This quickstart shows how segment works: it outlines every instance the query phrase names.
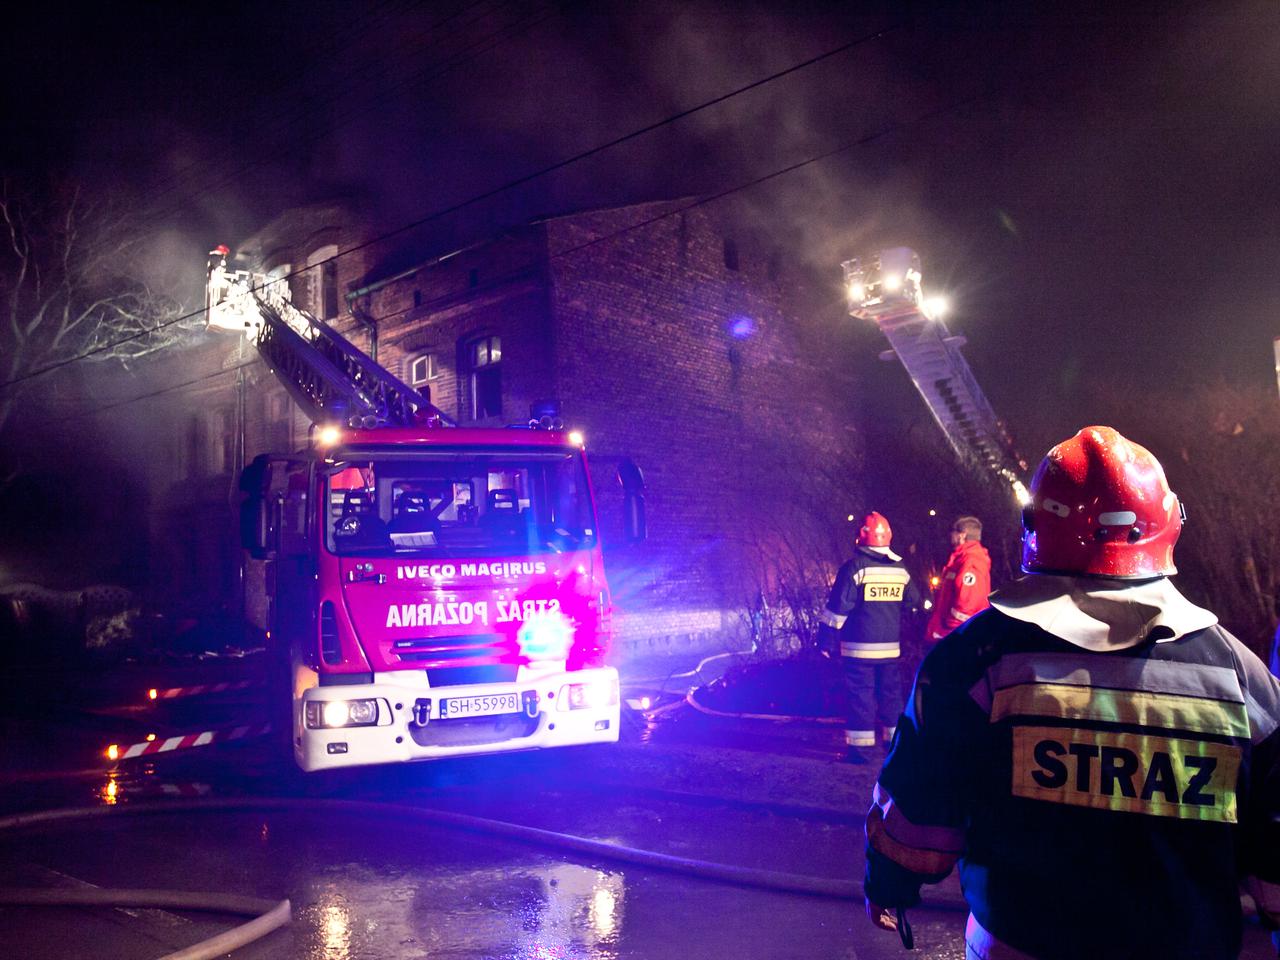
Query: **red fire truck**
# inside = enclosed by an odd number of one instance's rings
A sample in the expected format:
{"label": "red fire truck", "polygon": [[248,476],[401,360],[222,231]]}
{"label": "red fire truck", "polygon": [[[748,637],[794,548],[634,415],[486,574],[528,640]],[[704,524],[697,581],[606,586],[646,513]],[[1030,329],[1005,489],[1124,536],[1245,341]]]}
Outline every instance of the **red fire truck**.
{"label": "red fire truck", "polygon": [[[242,538],[248,553],[246,579],[269,650],[291,690],[290,722],[293,754],[304,771],[617,740],[619,727],[619,689],[617,671],[604,663],[610,640],[610,597],[603,568],[594,501],[580,436],[564,430],[552,410],[518,429],[460,429],[421,392],[401,382],[327,325],[291,304],[285,283],[227,267],[227,249],[219,247],[211,257],[206,308],[209,327],[243,332],[314,424],[309,449],[301,453],[261,454],[242,472]],[[643,485],[638,469],[619,470],[627,503],[627,537],[643,537]]]}

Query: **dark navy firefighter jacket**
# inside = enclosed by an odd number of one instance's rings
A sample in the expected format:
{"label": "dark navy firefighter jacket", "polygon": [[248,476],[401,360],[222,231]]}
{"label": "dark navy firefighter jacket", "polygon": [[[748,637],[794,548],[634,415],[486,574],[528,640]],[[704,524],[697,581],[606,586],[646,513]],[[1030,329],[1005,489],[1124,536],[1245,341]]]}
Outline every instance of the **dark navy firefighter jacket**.
{"label": "dark navy firefighter jacket", "polygon": [[1042,960],[1228,960],[1237,956],[1242,940],[1241,881],[1257,900],[1264,923],[1280,917],[1280,684],[1245,646],[1216,624],[1162,643],[1148,640],[1127,649],[1096,652],[1073,645],[1028,622],[989,608],[943,639],[922,664],[895,742],[880,775],[867,821],[866,897],[887,908],[917,905],[921,883],[942,881],[956,863],[971,912],[967,937],[977,956]]}
{"label": "dark navy firefighter jacket", "polygon": [[839,651],[842,656],[862,660],[892,659],[899,657],[899,634],[902,609],[919,607],[920,599],[916,586],[897,555],[859,545],[853,557],[839,568],[826,605],[820,615],[819,644],[823,647],[834,646],[833,636],[839,640]]}

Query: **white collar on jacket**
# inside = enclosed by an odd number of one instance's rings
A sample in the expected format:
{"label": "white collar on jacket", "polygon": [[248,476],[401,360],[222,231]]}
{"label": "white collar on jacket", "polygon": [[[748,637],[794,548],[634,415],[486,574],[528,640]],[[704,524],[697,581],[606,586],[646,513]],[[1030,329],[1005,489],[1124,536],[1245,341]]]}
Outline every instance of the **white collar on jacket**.
{"label": "white collar on jacket", "polygon": [[1158,643],[1171,640],[1218,623],[1216,615],[1191,603],[1166,578],[1130,584],[1123,581],[1094,578],[1031,574],[1013,582],[990,596],[991,605],[1006,615],[1037,626],[1049,633],[1086,650],[1101,652],[1131,648],[1142,642],[1159,627]]}
{"label": "white collar on jacket", "polygon": [[861,549],[886,557],[893,562],[897,562],[901,561],[902,557],[894,552],[888,547],[861,546]]}

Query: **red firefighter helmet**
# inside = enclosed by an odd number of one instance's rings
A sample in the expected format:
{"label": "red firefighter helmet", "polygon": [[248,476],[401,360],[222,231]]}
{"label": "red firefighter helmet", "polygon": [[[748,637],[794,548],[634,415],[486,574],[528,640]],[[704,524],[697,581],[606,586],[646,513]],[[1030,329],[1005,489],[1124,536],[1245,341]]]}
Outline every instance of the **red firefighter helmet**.
{"label": "red firefighter helmet", "polygon": [[888,548],[891,542],[892,532],[887,518],[874,511],[867,514],[864,518],[857,537],[856,544],[863,546]]}
{"label": "red firefighter helmet", "polygon": [[1050,450],[1038,468],[1031,483],[1031,500],[1024,509],[1023,568],[1024,572],[1059,573],[1126,579],[1146,579],[1174,573],[1173,549],[1181,530],[1183,514],[1179,500],[1170,489],[1161,465],[1149,451],[1107,426],[1089,426]]}

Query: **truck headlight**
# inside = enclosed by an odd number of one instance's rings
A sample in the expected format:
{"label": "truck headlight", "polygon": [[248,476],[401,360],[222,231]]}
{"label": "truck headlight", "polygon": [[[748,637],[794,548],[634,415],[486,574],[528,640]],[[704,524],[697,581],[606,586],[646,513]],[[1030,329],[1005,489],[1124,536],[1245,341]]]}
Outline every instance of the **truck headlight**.
{"label": "truck headlight", "polygon": [[561,686],[558,696],[557,708],[561,711],[585,709],[597,709],[618,704],[619,697],[618,684],[616,680],[611,679],[571,684]]}
{"label": "truck headlight", "polygon": [[338,728],[376,725],[378,720],[378,708],[376,699],[306,701],[305,706],[305,726],[310,729]]}

